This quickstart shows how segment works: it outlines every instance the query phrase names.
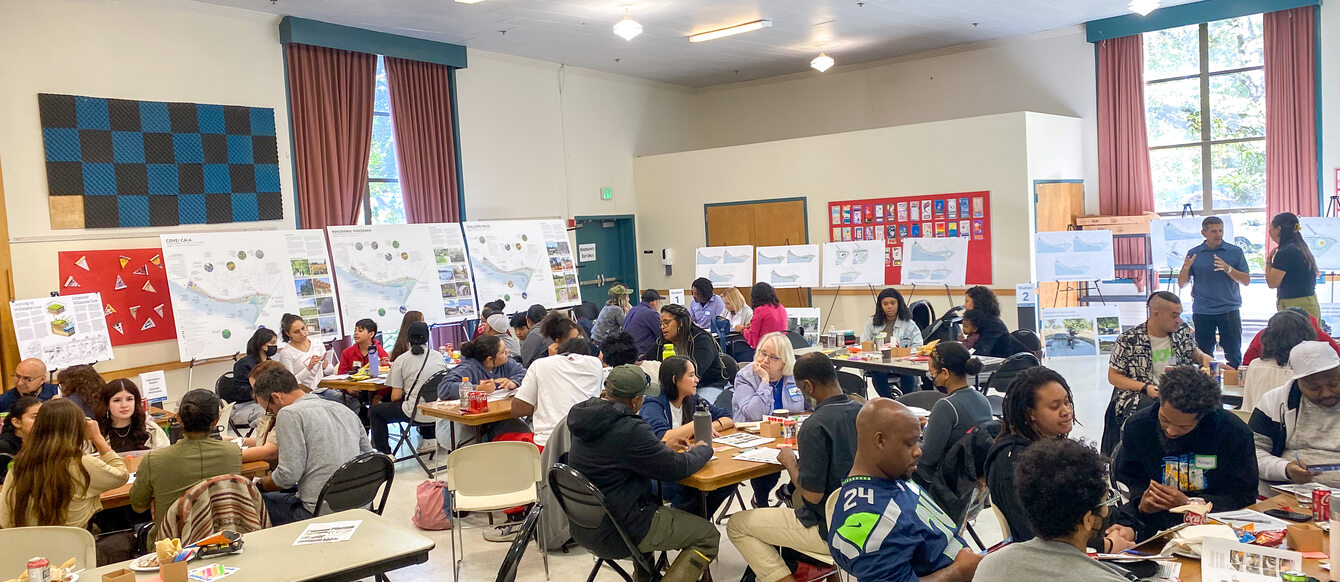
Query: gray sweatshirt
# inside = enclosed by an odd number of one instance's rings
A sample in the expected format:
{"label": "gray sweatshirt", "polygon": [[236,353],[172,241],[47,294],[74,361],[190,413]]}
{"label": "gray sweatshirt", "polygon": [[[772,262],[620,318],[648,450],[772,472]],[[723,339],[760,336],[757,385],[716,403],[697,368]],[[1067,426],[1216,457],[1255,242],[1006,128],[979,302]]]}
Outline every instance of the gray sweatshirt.
{"label": "gray sweatshirt", "polygon": [[298,487],[298,496],[309,511],[316,512],[316,502],[321,490],[337,468],[361,454],[372,451],[368,435],[356,414],[342,404],[308,393],[281,409],[275,417],[279,448],[278,463],[271,476],[275,484],[283,488]]}
{"label": "gray sweatshirt", "polygon": [[1098,561],[1091,558],[1077,548],[1067,543],[1035,538],[1025,542],[1012,544],[985,557],[979,565],[973,578],[973,582],[1030,582],[1050,580],[1081,580],[1087,582],[1126,582],[1124,578]]}

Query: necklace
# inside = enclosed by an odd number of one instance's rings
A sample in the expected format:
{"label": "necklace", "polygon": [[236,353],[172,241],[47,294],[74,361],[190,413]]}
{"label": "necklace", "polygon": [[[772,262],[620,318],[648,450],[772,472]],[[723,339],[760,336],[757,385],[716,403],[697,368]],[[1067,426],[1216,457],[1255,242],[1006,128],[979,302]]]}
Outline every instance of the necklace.
{"label": "necklace", "polygon": [[130,433],[133,429],[133,425],[129,425],[125,428],[125,432],[121,432],[120,430],[115,427],[112,427],[112,431],[117,437],[122,438],[126,438]]}

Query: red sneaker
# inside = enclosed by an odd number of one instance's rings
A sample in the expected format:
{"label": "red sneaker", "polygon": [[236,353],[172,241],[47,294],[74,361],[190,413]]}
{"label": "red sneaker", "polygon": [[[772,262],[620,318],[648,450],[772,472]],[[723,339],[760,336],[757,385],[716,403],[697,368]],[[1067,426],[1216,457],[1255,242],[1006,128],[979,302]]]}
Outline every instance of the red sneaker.
{"label": "red sneaker", "polygon": [[798,582],[817,582],[825,579],[836,571],[835,566],[817,566],[804,562],[800,562],[793,574],[794,579]]}

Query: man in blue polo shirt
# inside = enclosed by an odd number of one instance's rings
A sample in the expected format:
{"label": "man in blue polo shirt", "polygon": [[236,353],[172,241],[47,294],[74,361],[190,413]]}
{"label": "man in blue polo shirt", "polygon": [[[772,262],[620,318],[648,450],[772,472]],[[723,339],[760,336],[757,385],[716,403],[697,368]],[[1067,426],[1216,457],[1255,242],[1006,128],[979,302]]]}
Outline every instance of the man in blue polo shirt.
{"label": "man in blue polo shirt", "polygon": [[7,412],[14,402],[25,396],[34,396],[43,401],[51,400],[59,391],[58,385],[45,382],[48,372],[44,362],[36,358],[28,358],[16,365],[13,375],[16,386],[0,395],[0,412]]}
{"label": "man in blue polo shirt", "polygon": [[1247,286],[1250,282],[1249,267],[1241,248],[1224,241],[1224,223],[1218,216],[1208,216],[1202,222],[1202,232],[1205,242],[1189,250],[1178,277],[1179,287],[1184,287],[1194,278],[1192,312],[1196,343],[1202,352],[1213,355],[1218,331],[1218,342],[1223,348],[1228,366],[1237,369],[1241,364],[1241,322],[1239,310],[1242,303],[1239,286]]}

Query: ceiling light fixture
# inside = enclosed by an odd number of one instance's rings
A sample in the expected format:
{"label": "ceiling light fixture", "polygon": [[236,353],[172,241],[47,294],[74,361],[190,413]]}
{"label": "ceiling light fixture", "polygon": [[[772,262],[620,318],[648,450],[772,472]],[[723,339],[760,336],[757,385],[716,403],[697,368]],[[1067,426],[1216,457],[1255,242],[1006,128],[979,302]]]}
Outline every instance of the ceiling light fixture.
{"label": "ceiling light fixture", "polygon": [[1131,0],[1127,7],[1132,11],[1142,16],[1146,16],[1153,11],[1160,7],[1160,0]]}
{"label": "ceiling light fixture", "polygon": [[833,58],[825,54],[824,50],[821,50],[820,54],[811,61],[810,66],[822,73],[826,71],[836,63]]}
{"label": "ceiling light fixture", "polygon": [[628,9],[625,7],[625,18],[620,21],[613,26],[613,32],[617,35],[629,41],[642,33],[643,29],[642,25],[636,21],[632,19],[628,13]]}
{"label": "ceiling light fixture", "polygon": [[772,25],[772,20],[761,19],[745,23],[728,27],[690,35],[688,38],[690,42],[703,42],[735,35],[773,26]]}
{"label": "ceiling light fixture", "polygon": [[458,3],[468,4],[472,4],[477,3],[482,1],[484,0],[454,0]]}

